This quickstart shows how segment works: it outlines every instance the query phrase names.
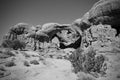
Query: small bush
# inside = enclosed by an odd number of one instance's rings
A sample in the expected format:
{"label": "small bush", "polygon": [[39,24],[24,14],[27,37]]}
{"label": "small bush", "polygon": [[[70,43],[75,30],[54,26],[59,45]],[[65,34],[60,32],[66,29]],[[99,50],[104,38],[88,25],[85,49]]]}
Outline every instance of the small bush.
{"label": "small bush", "polygon": [[99,72],[99,74],[102,67],[105,60],[104,56],[102,55],[100,55],[96,57],[94,63],[95,63],[94,66],[93,71],[95,72]]}
{"label": "small bush", "polygon": [[30,61],[31,64],[38,65],[40,63],[36,60],[34,60]]}
{"label": "small bush", "polygon": [[88,72],[92,71],[93,68],[95,64],[95,58],[96,52],[92,50],[89,51],[89,52],[84,55],[86,55],[86,59],[84,63],[84,67],[85,69],[84,70]]}
{"label": "small bush", "polygon": [[76,80],[96,80],[94,77],[89,74],[87,74],[83,72],[79,72],[77,75],[78,79]]}
{"label": "small bush", "polygon": [[4,40],[1,45],[2,47],[7,48],[12,48],[12,46],[13,42],[10,40]]}
{"label": "small bush", "polygon": [[12,48],[16,50],[18,49],[22,49],[21,50],[25,48],[26,44],[23,42],[18,40],[14,40],[13,43],[13,47]]}
{"label": "small bush", "polygon": [[3,52],[3,54],[11,56],[15,56],[15,54],[14,54],[9,50],[7,50]]}
{"label": "small bush", "polygon": [[91,49],[89,49],[91,50],[86,53],[84,52],[80,49],[79,49],[77,50],[72,54],[69,56],[69,60],[70,60],[74,68],[74,72],[77,73],[81,71],[88,73],[91,73],[92,72],[101,74],[103,72],[105,73],[105,69],[104,71],[101,72],[101,68],[102,69],[104,65],[103,66],[105,59],[106,58],[102,55],[97,55],[95,50]]}
{"label": "small bush", "polygon": [[29,62],[28,61],[24,61],[24,65],[28,67],[30,66]]}
{"label": "small bush", "polygon": [[12,67],[17,65],[12,61],[7,61],[9,62],[6,62],[5,66],[8,67]]}
{"label": "small bush", "polygon": [[0,71],[6,71],[5,67],[1,66],[0,67]]}
{"label": "small bush", "polygon": [[90,77],[83,77],[82,80],[96,80],[94,78]]}
{"label": "small bush", "polygon": [[26,58],[30,58],[31,56],[25,52],[21,52],[25,57]]}
{"label": "small bush", "polygon": [[15,50],[21,49],[21,50],[25,48],[26,44],[25,43],[21,41],[16,39],[17,40],[4,40],[1,45],[2,47],[7,48],[11,48]]}
{"label": "small bush", "polygon": [[119,79],[120,79],[120,75],[119,73],[116,77]]}
{"label": "small bush", "polygon": [[82,64],[85,60],[85,55],[82,54],[83,50],[81,49],[77,49],[76,51],[72,53],[69,57],[69,59],[72,63],[74,68],[74,72],[76,73],[80,71],[83,71],[83,65]]}

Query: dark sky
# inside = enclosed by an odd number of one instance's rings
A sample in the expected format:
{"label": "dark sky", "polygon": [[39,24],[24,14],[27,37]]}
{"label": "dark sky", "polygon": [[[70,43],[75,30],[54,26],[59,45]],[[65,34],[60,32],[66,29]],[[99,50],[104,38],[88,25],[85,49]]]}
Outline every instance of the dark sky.
{"label": "dark sky", "polygon": [[14,25],[18,23],[23,22],[34,25],[39,25],[37,24],[43,25],[45,23],[52,22],[56,22],[62,24],[68,24],[72,22],[76,19],[80,18],[91,8],[94,3],[98,1],[99,0],[0,0],[0,42],[1,42],[3,35],[8,32],[9,28]]}

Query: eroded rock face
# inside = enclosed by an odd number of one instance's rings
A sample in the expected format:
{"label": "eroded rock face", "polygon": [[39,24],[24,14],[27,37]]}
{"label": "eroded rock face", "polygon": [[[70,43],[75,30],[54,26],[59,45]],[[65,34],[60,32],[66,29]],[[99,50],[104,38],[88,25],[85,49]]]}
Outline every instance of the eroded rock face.
{"label": "eroded rock face", "polygon": [[101,47],[105,48],[110,47],[113,42],[116,41],[117,41],[117,37],[116,36],[117,32],[116,29],[112,28],[110,25],[106,25],[98,24],[100,25],[95,26],[97,25],[92,26],[88,29],[86,30],[85,35],[87,35],[83,38],[85,42],[87,44],[86,48],[87,47],[91,45],[94,46],[94,45],[98,47],[95,47],[99,49],[99,47],[103,48]]}
{"label": "eroded rock face", "polygon": [[[52,24],[48,23],[50,24],[50,28],[48,28],[44,31],[43,29],[43,32],[49,36],[50,41],[55,37],[57,37],[59,39],[60,45],[61,47],[61,44],[65,46],[67,46],[71,44],[73,44],[79,39],[81,34],[80,33],[79,28],[78,30],[76,26],[76,29],[75,26],[68,24],[59,25],[55,24],[53,26],[53,22]],[[44,28],[44,25],[43,26]]]}
{"label": "eroded rock face", "polygon": [[[29,49],[28,48],[33,50],[37,50],[42,49],[44,48],[43,44],[47,42],[47,43],[52,44],[52,40],[56,37],[58,38],[59,42],[59,48],[64,48],[62,49],[70,47],[73,48],[78,48],[80,45],[80,41],[82,33],[82,32],[77,26],[69,24],[61,24],[61,25],[57,23],[49,23],[45,24],[42,26],[39,25],[34,27],[34,26],[28,28],[28,25],[20,23],[16,25],[10,29],[10,33],[4,37],[5,41],[6,39],[9,40],[17,40],[15,39],[22,41],[26,43],[26,47],[28,47],[25,49]],[[73,47],[73,45],[75,46],[77,47]],[[78,44],[77,46],[75,45]],[[27,29],[26,27],[27,25]],[[49,45],[48,46],[49,48]]]}
{"label": "eroded rock face", "polygon": [[[71,24],[65,24],[51,23],[47,23],[41,26],[42,25],[40,25],[29,27],[29,25],[25,23],[20,23],[11,28],[9,32],[4,38],[12,40],[14,40],[16,39],[24,41],[27,44],[32,44],[32,45],[35,49],[36,50],[35,46],[39,43],[39,44],[41,43],[47,42],[48,43],[52,43],[52,39],[55,37],[57,37],[59,41],[60,46],[62,49],[62,47],[66,48],[75,46],[76,44],[77,43],[80,47],[81,40],[83,36],[84,39],[85,35],[84,32],[88,32],[89,35],[90,31],[89,27],[90,28],[95,25],[96,26],[100,24],[106,25],[110,25],[111,27],[116,29],[117,31],[116,35],[118,35],[120,30],[119,27],[120,24],[119,23],[120,5],[120,1],[118,0],[100,0],[94,5],[93,6],[82,18],[76,20]],[[91,45],[91,41],[89,39],[89,41]],[[36,48],[39,49],[38,47]],[[39,46],[41,45],[37,45]],[[78,49],[78,45],[77,46]]]}
{"label": "eroded rock face", "polygon": [[[119,12],[120,6],[120,1],[118,0],[101,0],[95,4],[91,9],[89,12],[89,18],[92,23],[92,20],[94,24],[97,24],[101,22],[101,23],[113,25],[117,23],[118,24],[120,24],[116,22],[119,21],[119,16],[120,10]],[[116,21],[113,21],[114,20]]]}
{"label": "eroded rock face", "polygon": [[74,41],[77,41],[80,37],[80,33],[76,32],[78,31],[73,30],[70,28],[71,29],[67,28],[69,29],[62,30],[58,33],[57,34],[61,39],[63,42],[65,46],[66,44],[66,46],[71,44],[74,43],[76,42]]}
{"label": "eroded rock face", "polygon": [[120,1],[118,0],[101,0],[94,4],[93,7],[81,18],[74,21],[73,24],[77,25],[82,31],[86,30],[88,28],[92,25],[97,25],[101,23],[103,24],[107,24],[112,26],[112,28],[115,28],[119,34],[120,30],[119,28],[120,22],[120,14],[119,16],[120,12]]}
{"label": "eroded rock face", "polygon": [[89,19],[89,12],[87,12],[83,17],[78,19],[73,22],[73,25],[78,27],[82,32],[84,31],[91,26],[91,24],[88,19]]}
{"label": "eroded rock face", "polygon": [[29,26],[31,26],[26,23],[19,23],[14,26],[10,28],[7,38],[8,36],[8,39],[13,40],[17,39],[19,35],[27,34],[28,32]]}
{"label": "eroded rock face", "polygon": [[118,0],[101,0],[95,4],[91,9],[89,12],[89,21],[94,24],[99,24],[99,23],[111,25],[112,27],[117,29],[118,33],[120,32],[119,25],[120,25],[119,21],[120,23],[120,14],[119,16],[120,12],[120,1]]}

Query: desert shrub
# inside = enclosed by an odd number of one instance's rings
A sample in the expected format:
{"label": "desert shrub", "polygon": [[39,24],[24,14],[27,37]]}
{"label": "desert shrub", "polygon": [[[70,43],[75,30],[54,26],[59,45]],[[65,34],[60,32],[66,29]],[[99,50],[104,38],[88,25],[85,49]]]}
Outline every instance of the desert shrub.
{"label": "desert shrub", "polygon": [[11,77],[7,79],[4,80],[21,80],[19,78],[15,77]]}
{"label": "desert shrub", "polygon": [[82,80],[96,80],[94,78],[90,77],[83,77]]}
{"label": "desert shrub", "polygon": [[105,60],[105,59],[103,55],[100,55],[96,57],[94,62],[94,66],[93,71],[96,72],[100,72],[101,69]]}
{"label": "desert shrub", "polygon": [[14,54],[9,50],[6,49],[3,53],[3,54],[11,56],[15,56],[15,54]]}
{"label": "desert shrub", "polygon": [[21,50],[25,48],[26,44],[23,42],[18,40],[14,40],[13,43],[13,49],[18,50],[16,49],[21,49]]}
{"label": "desert shrub", "polygon": [[87,74],[83,72],[79,72],[77,75],[78,79],[76,80],[96,80],[94,77],[89,74]]}
{"label": "desert shrub", "polygon": [[24,61],[24,65],[28,67],[30,66],[29,62],[28,61]]}
{"label": "desert shrub", "polygon": [[3,40],[2,44],[1,45],[2,47],[7,48],[12,48],[12,46],[13,42],[10,40]]}
{"label": "desert shrub", "polygon": [[103,66],[105,59],[105,57],[101,54],[102,55],[97,55],[95,50],[94,50],[91,48],[88,52],[84,53],[86,52],[82,52],[84,51],[80,49],[77,49],[74,53],[69,56],[69,60],[70,60],[74,68],[74,72],[77,73],[81,71],[88,73],[94,72],[97,73],[101,74],[101,70]]}
{"label": "desert shrub", "polygon": [[82,54],[83,50],[81,49],[76,49],[76,51],[72,53],[69,57],[69,59],[72,63],[74,68],[74,72],[76,73],[83,70],[83,65],[82,64],[85,60],[85,55]]}
{"label": "desert shrub", "polygon": [[2,51],[1,49],[1,51],[0,55],[1,53],[0,58],[4,59],[7,58],[14,56],[16,55],[9,49],[4,49],[4,47]]}
{"label": "desert shrub", "polygon": [[38,65],[40,63],[36,60],[34,60],[30,61],[31,64]]}
{"label": "desert shrub", "polygon": [[12,61],[9,61],[5,63],[6,68],[7,67],[12,67],[17,65]]}
{"label": "desert shrub", "polygon": [[116,77],[119,79],[120,79],[120,75],[119,73]]}
{"label": "desert shrub", "polygon": [[25,43],[21,41],[16,39],[17,40],[4,40],[2,43],[2,47],[7,48],[11,48],[15,50],[20,49],[21,49],[21,50],[25,48],[26,44]]}
{"label": "desert shrub", "polygon": [[95,64],[95,58],[96,52],[92,49],[85,54],[86,59],[83,66],[84,66],[84,70],[88,72],[90,72],[93,68],[93,67]]}
{"label": "desert shrub", "polygon": [[26,58],[30,58],[31,56],[28,54],[24,52],[22,52],[23,54]]}
{"label": "desert shrub", "polygon": [[5,67],[1,66],[0,67],[0,71],[6,71]]}

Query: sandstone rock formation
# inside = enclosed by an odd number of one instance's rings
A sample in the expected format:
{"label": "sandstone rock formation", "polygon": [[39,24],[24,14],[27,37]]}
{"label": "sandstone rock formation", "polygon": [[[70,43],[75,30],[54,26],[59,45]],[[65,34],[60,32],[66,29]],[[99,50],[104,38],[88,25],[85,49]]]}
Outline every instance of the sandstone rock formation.
{"label": "sandstone rock formation", "polygon": [[18,35],[27,34],[28,32],[29,25],[26,23],[19,23],[14,26],[10,28],[8,35],[9,35],[8,38],[9,39],[13,40],[17,39]]}
{"label": "sandstone rock formation", "polygon": [[112,28],[116,28],[118,33],[120,32],[119,25],[119,21],[120,21],[119,19],[120,15],[119,17],[120,11],[120,1],[118,0],[101,0],[99,1],[94,5],[93,6],[82,18],[75,21],[74,24],[78,25],[79,26],[81,30],[83,30],[90,27],[90,25],[94,24],[92,25],[97,25],[101,23],[103,24],[107,24],[112,26]]}

